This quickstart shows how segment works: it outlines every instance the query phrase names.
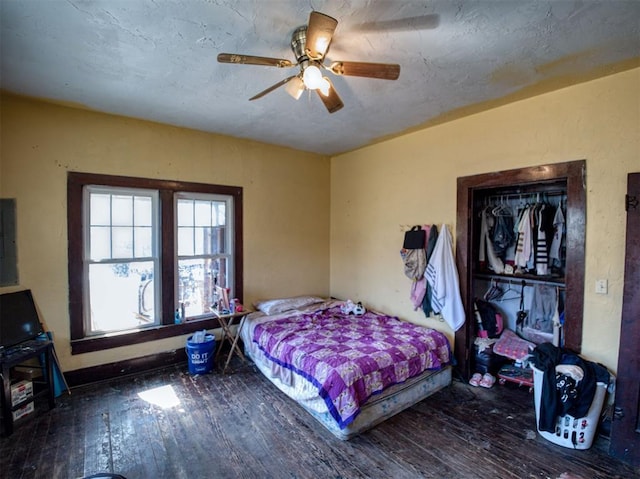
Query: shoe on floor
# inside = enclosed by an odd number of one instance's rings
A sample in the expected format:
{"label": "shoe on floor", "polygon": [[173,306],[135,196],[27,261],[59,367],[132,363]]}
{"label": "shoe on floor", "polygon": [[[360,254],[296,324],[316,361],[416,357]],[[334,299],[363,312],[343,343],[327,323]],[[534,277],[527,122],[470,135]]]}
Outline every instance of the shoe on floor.
{"label": "shoe on floor", "polygon": [[496,380],[496,378],[492,375],[488,373],[485,373],[479,383],[479,386],[486,388],[491,388],[494,384]]}
{"label": "shoe on floor", "polygon": [[475,387],[479,386],[482,379],[482,375],[479,373],[474,373],[469,381],[469,384]]}

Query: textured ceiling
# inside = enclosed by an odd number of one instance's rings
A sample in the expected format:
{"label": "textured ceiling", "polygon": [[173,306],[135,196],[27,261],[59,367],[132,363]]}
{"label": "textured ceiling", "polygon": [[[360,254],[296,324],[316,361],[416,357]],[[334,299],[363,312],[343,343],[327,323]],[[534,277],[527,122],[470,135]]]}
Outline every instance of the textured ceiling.
{"label": "textured ceiling", "polygon": [[[463,112],[604,74],[636,65],[640,54],[640,1],[542,1],[501,1],[280,0],[1,0],[1,88],[7,91],[99,111],[251,139],[324,154],[337,154]],[[398,81],[336,76],[331,78],[345,105],[340,111],[330,115],[315,94],[305,93],[297,102],[281,87],[255,102],[247,99],[298,70],[216,63],[216,55],[221,52],[294,59],[289,43],[295,27],[306,24],[312,9],[336,18],[339,23],[326,59],[395,63],[402,65]]]}

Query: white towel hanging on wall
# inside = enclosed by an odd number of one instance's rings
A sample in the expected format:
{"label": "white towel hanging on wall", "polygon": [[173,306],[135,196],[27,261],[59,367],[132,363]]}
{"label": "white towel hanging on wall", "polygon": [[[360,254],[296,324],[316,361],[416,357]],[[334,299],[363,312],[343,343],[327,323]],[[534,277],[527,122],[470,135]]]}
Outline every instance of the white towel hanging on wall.
{"label": "white towel hanging on wall", "polygon": [[464,323],[466,317],[460,294],[458,274],[453,253],[452,238],[447,225],[443,224],[435,246],[426,269],[425,276],[432,288],[432,307],[434,311],[439,312],[451,328],[456,332]]}

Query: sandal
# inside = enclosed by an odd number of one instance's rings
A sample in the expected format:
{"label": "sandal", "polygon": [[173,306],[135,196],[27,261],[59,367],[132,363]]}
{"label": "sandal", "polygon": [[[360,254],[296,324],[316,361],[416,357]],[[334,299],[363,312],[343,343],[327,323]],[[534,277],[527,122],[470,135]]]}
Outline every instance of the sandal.
{"label": "sandal", "polygon": [[479,383],[479,386],[486,388],[491,388],[494,384],[496,380],[496,378],[487,372],[482,378]]}
{"label": "sandal", "polygon": [[479,373],[474,373],[469,381],[469,384],[475,387],[479,386],[482,379],[482,375]]}

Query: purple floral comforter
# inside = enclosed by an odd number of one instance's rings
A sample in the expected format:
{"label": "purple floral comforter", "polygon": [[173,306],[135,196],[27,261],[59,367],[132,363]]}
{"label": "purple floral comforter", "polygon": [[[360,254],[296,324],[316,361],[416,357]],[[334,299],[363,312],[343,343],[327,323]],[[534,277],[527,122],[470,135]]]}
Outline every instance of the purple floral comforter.
{"label": "purple floral comforter", "polygon": [[303,376],[314,384],[327,405],[329,411],[342,429],[353,421],[368,398],[394,384],[400,383],[425,371],[439,369],[450,363],[451,353],[450,345],[445,335],[435,330],[402,321],[397,318],[369,312],[362,316],[346,315],[341,313],[339,306],[310,313],[262,323],[255,327],[253,340],[271,360]]}

